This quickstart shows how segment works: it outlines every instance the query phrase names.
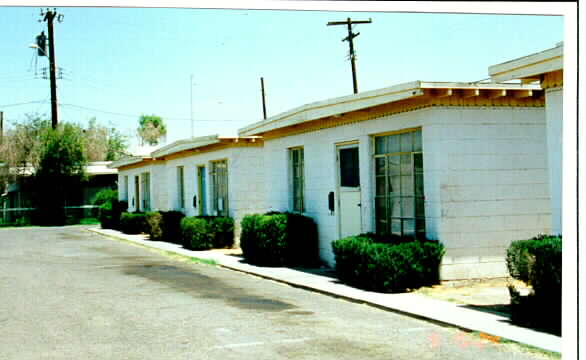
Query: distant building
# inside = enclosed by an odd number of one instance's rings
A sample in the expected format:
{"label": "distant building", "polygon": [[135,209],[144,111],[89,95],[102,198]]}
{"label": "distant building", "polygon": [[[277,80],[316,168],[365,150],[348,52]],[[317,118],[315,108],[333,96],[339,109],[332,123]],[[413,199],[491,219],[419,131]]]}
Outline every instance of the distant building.
{"label": "distant building", "polygon": [[[105,188],[116,188],[117,174],[116,169],[109,168],[110,161],[103,161],[101,162],[90,162],[86,167],[86,171],[88,175],[88,180],[82,184],[80,188],[72,189],[68,189],[66,196],[66,206],[80,209],[78,210],[71,209],[70,212],[78,211],[81,216],[87,217],[95,215],[91,205],[96,193]],[[16,181],[6,184],[6,192],[1,196],[5,199],[3,203],[2,216],[6,222],[13,221],[15,217],[19,217],[28,213],[32,209],[31,177],[34,169],[29,166],[25,167],[15,168],[5,170],[17,175]]]}

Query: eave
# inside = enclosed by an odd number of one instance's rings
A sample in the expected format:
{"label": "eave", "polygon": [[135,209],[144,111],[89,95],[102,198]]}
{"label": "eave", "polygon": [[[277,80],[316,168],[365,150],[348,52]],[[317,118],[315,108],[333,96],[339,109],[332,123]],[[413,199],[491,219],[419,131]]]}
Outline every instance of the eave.
{"label": "eave", "polygon": [[538,81],[542,81],[545,74],[551,73],[563,70],[563,43],[553,48],[499,64],[488,67],[489,75],[494,81],[507,81],[516,79],[520,79],[525,82]]}
{"label": "eave", "polygon": [[544,102],[542,89],[539,85],[529,84],[431,82],[416,81],[391,87],[327,100],[304,105],[262,121],[253,124],[239,130],[239,135],[260,135],[266,138],[277,136],[282,136],[286,133],[316,130],[370,119],[391,114],[408,111],[430,106],[543,106]]}

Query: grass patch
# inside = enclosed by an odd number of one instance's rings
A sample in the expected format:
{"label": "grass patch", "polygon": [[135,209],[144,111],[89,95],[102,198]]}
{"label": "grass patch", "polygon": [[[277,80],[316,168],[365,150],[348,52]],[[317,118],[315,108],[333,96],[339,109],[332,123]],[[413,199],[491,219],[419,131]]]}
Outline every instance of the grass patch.
{"label": "grass patch", "polygon": [[171,251],[154,248],[143,244],[134,242],[129,240],[112,235],[96,233],[110,239],[115,240],[146,249],[150,251],[178,261],[202,264],[214,266],[218,265],[217,261],[209,259],[203,259],[195,257],[179,254]]}

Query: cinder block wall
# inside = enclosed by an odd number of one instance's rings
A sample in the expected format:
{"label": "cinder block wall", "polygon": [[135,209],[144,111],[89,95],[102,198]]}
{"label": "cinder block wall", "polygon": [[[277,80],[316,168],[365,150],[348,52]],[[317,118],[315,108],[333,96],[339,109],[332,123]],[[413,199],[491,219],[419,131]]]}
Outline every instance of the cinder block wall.
{"label": "cinder block wall", "polygon": [[434,158],[424,164],[426,181],[426,199],[433,216],[438,217],[437,237],[445,244],[447,249],[442,268],[442,279],[460,279],[507,276],[504,260],[506,249],[512,240],[526,239],[541,233],[549,233],[551,228],[551,214],[547,165],[545,116],[543,108],[512,108],[460,109],[446,108],[433,110],[434,122],[424,128],[424,150],[427,159]]}
{"label": "cinder block wall", "polygon": [[[261,147],[234,147],[168,160],[165,165],[165,176],[168,191],[167,202],[167,208],[184,212],[188,216],[193,216],[197,213],[192,201],[197,192],[197,166],[206,166],[206,182],[207,204],[208,213],[211,214],[212,204],[212,181],[210,173],[211,167],[211,162],[226,159],[228,166],[228,202],[229,214],[235,221],[236,245],[238,245],[240,230],[240,220],[247,214],[264,212],[266,208],[265,203],[263,153]],[[184,166],[185,208],[179,208],[178,201],[177,166]]]}
{"label": "cinder block wall", "polygon": [[336,143],[359,140],[362,207],[362,232],[374,231],[373,193],[372,136],[380,133],[422,126],[426,204],[426,230],[428,237],[441,240],[447,248],[441,275],[445,279],[457,279],[505,276],[504,256],[506,247],[513,240],[527,238],[550,230],[550,218],[548,180],[546,165],[545,121],[543,108],[429,108],[318,131],[265,140],[266,197],[268,210],[290,211],[290,176],[288,148],[304,146],[306,214],[318,223],[320,255],[327,264],[335,265],[330,243],[338,238],[338,214],[331,215],[328,209],[327,195],[331,190],[337,193],[336,178]]}

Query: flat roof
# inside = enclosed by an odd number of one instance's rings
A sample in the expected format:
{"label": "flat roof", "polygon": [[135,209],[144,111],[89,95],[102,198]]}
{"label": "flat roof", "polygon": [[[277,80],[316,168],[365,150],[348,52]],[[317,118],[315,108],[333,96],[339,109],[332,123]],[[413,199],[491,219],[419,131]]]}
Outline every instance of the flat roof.
{"label": "flat roof", "polygon": [[334,118],[353,112],[410,99],[429,97],[454,97],[458,96],[468,98],[491,93],[487,96],[505,96],[506,94],[517,93],[516,98],[523,92],[528,93],[541,90],[541,86],[534,84],[522,84],[489,82],[485,83],[479,82],[435,82],[415,81],[389,87],[311,103],[301,106],[239,129],[238,133],[242,136],[259,135],[282,128],[297,125],[311,121],[329,117]]}
{"label": "flat roof", "polygon": [[137,164],[141,162],[151,160],[151,156],[144,156],[128,155],[118,160],[114,161],[107,167],[112,168],[120,168],[126,166]]}
{"label": "flat roof", "polygon": [[536,80],[540,80],[540,76],[543,74],[556,71],[563,69],[563,42],[556,45],[556,47],[515,59],[503,63],[490,66],[488,70],[491,78],[496,81],[506,81],[515,79]]}
{"label": "flat roof", "polygon": [[257,136],[237,137],[231,137],[221,136],[215,135],[204,136],[195,138],[181,139],[152,152],[150,156],[154,159],[163,157],[175,154],[189,150],[201,149],[216,144],[237,143],[241,140],[254,142],[262,138]]}

